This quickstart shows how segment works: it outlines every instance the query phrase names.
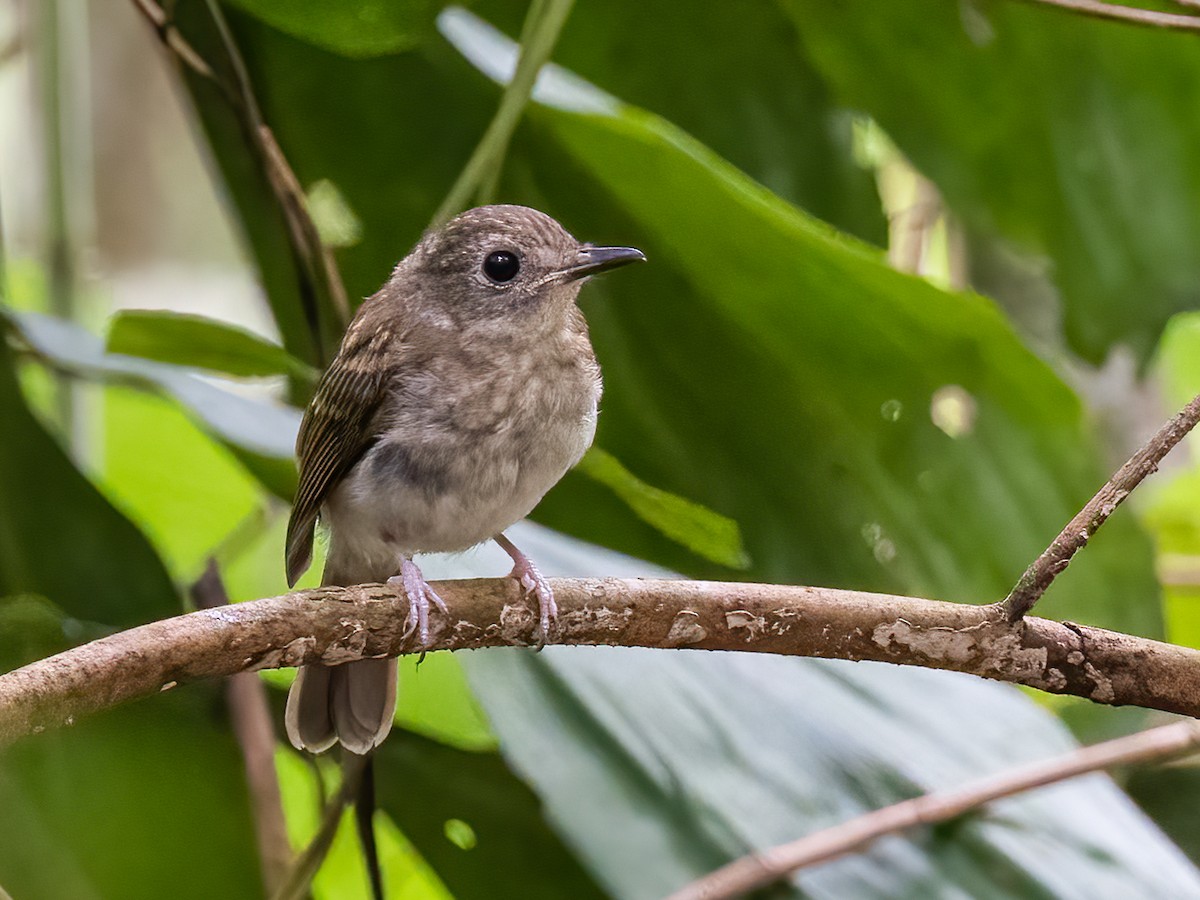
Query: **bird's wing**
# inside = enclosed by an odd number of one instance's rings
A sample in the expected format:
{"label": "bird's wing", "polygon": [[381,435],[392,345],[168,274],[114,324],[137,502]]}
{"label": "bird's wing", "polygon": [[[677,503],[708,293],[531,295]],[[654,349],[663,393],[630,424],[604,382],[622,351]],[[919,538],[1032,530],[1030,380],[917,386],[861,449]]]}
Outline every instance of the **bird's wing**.
{"label": "bird's wing", "polygon": [[299,486],[290,517],[286,541],[286,571],[290,587],[311,564],[315,525],[320,510],[332,489],[360,458],[373,439],[369,426],[382,398],[387,371],[384,362],[391,333],[377,329],[363,329],[362,335],[348,334],[338,354],[322,378],[301,423],[296,447],[299,469]]}

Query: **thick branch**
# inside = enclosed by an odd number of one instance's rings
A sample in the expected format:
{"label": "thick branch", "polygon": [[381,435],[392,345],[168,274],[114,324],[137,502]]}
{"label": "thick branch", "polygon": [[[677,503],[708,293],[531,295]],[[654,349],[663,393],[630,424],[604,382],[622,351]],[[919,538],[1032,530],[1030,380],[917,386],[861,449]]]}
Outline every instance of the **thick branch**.
{"label": "thick branch", "polygon": [[995,800],[1114,766],[1163,760],[1193,751],[1200,745],[1200,723],[1190,719],[1119,738],[970,782],[960,788],[928,794],[885,807],[795,841],[735,860],[672,894],[667,900],[727,900],[770,885],[798,869],[832,860],[865,847],[884,836],[919,826],[949,821]]}
{"label": "thick branch", "polygon": [[[1200,651],[1098,629],[1031,618],[1010,625],[999,608],[821,588],[671,580],[559,579],[552,581],[561,614],[554,643],[737,650],[852,660],[867,659],[959,671],[1115,705],[1134,705],[1200,717]],[[29,733],[72,722],[79,716],[190,681],[248,670],[319,662],[332,665],[362,658],[420,652],[412,639],[402,636],[407,603],[388,585],[365,585],[345,588],[328,587],[175,617],[118,633],[0,676],[0,747]],[[431,650],[535,644],[537,615],[511,579],[443,581],[436,588],[451,610],[450,618],[436,617]]]}
{"label": "thick branch", "polygon": [[1047,549],[1028,567],[1002,604],[1010,621],[1015,621],[1029,612],[1053,581],[1068,565],[1074,554],[1083,547],[1116,509],[1147,476],[1157,471],[1158,465],[1166,455],[1200,421],[1200,396],[1197,396],[1178,413],[1164,424],[1148,442],[1128,460],[1064,528]]}

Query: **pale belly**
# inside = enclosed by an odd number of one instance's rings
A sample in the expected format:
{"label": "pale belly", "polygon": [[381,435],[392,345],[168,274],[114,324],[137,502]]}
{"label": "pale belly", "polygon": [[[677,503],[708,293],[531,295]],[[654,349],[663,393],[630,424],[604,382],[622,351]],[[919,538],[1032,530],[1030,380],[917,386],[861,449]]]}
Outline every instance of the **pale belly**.
{"label": "pale belly", "polygon": [[388,435],[374,446],[331,493],[322,515],[330,530],[330,565],[345,577],[358,581],[383,580],[398,572],[400,556],[423,552],[457,552],[486,541],[529,514],[549,489],[577,462],[592,442],[596,422],[595,404],[581,414],[544,418],[520,440],[510,432],[421,442]]}

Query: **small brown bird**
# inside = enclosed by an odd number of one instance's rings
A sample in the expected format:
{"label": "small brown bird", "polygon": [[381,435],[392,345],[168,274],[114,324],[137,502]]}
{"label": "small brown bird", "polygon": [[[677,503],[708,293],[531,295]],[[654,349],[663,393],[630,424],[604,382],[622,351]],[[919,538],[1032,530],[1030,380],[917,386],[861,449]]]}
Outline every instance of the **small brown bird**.
{"label": "small brown bird", "polygon": [[[538,602],[543,637],[547,636],[557,613],[551,589],[536,567],[501,532],[526,515],[592,444],[602,379],[576,299],[584,279],[596,273],[645,258],[638,249],[581,244],[548,215],[520,206],[489,206],[470,210],[426,235],[396,268],[387,283],[359,308],[304,417],[297,442],[300,483],[287,534],[286,568],[289,586],[310,566],[317,516],[330,529],[324,584],[343,585],[386,581],[401,585],[410,603],[406,627],[428,645],[430,607],[446,610],[412,559],[413,553],[462,551],[492,538],[514,559],[512,575]],[[395,711],[396,659],[370,659],[333,667],[307,666],[299,672],[288,698],[285,726],[295,747],[321,753],[338,741],[349,752],[366,755],[388,735]]]}

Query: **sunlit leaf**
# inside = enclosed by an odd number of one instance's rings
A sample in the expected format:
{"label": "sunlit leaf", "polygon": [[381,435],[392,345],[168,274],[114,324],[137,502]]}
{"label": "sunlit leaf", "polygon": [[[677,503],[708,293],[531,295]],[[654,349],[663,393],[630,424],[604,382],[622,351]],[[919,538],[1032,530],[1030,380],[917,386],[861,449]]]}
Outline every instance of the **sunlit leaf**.
{"label": "sunlit leaf", "polygon": [[293,357],[282,348],[245,329],[205,317],[162,310],[124,310],[115,314],[110,324],[106,347],[109,353],[126,355],[245,377],[281,375],[291,375],[315,382],[316,371]]}

